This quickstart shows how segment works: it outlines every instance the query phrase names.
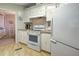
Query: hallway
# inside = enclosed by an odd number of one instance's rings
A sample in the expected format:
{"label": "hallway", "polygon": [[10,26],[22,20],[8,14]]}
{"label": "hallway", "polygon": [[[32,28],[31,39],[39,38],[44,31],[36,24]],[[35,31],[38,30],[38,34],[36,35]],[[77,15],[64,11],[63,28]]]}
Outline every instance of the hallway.
{"label": "hallway", "polygon": [[15,33],[15,14],[11,12],[13,11],[4,10],[0,9],[0,46],[4,46],[9,44],[14,43]]}
{"label": "hallway", "polygon": [[1,38],[0,41],[0,47],[3,46],[9,45],[10,44],[15,43],[15,39],[13,38]]}

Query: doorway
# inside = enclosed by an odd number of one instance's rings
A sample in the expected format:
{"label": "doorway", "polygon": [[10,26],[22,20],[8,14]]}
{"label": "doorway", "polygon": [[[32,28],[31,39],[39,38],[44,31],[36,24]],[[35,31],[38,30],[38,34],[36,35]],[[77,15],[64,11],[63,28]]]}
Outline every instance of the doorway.
{"label": "doorway", "polygon": [[0,44],[1,46],[12,43],[15,43],[15,18],[16,20],[15,16],[16,16],[14,12],[10,11],[2,10],[0,10]]}

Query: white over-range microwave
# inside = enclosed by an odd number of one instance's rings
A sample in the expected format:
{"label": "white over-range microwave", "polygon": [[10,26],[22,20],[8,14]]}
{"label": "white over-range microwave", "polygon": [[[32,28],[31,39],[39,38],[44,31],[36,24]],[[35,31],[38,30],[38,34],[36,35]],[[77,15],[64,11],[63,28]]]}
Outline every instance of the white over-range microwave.
{"label": "white over-range microwave", "polygon": [[33,28],[33,30],[38,31],[45,30],[45,25],[34,25]]}

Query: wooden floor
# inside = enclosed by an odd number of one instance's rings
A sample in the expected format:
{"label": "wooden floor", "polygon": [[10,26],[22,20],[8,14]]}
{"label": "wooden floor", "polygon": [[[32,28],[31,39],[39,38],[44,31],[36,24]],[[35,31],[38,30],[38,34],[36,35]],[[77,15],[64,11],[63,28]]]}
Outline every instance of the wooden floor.
{"label": "wooden floor", "polygon": [[15,42],[14,38],[1,38],[0,41],[0,47],[3,46],[10,44],[15,43]]}
{"label": "wooden floor", "polygon": [[[28,46],[20,43],[15,44],[17,43],[10,43],[12,44],[8,44],[4,46],[0,46],[0,56],[50,56],[50,54],[46,52],[43,51],[39,52],[38,52],[27,47]],[[21,48],[23,49],[15,50],[19,48]]]}

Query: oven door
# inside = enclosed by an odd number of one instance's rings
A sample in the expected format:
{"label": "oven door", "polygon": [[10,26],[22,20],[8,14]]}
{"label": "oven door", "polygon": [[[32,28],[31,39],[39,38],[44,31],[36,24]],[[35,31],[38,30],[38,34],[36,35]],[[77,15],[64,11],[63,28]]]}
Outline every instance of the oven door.
{"label": "oven door", "polygon": [[40,35],[39,34],[29,33],[28,43],[33,45],[40,46]]}

